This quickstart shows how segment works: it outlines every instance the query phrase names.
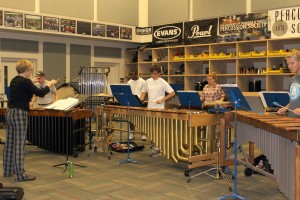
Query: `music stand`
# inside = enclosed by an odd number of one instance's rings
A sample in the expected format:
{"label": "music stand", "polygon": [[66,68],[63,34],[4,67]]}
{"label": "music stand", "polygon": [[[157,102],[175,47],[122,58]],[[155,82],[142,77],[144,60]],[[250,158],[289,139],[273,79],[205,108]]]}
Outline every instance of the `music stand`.
{"label": "music stand", "polygon": [[234,154],[234,176],[233,174],[234,181],[234,185],[233,194],[218,198],[220,199],[218,200],[227,199],[232,199],[232,198],[236,199],[240,199],[244,200],[245,198],[238,195],[237,188],[237,153],[238,149],[237,142],[237,109],[242,110],[246,110],[250,111],[252,110],[241,91],[236,84],[223,84],[221,86],[228,100],[234,108],[235,110],[235,118],[234,137],[234,144],[233,148]]}
{"label": "music stand", "polygon": [[[68,167],[68,166],[72,167],[70,165],[81,167],[87,167],[83,165],[73,164],[73,163],[69,161],[68,156],[69,158],[69,137],[67,133],[66,138],[66,162],[54,165],[52,166],[55,167],[61,166],[63,165],[65,166],[63,172],[64,173]],[[73,112],[71,111],[66,111],[66,118],[68,118],[70,112]],[[75,123],[71,118],[72,121],[71,126],[73,126],[74,129],[75,127],[74,123]],[[66,127],[68,131],[69,130],[69,126],[70,126],[68,122],[67,123]],[[73,134],[74,131],[70,131],[73,132],[70,134]]]}
{"label": "music stand", "polygon": [[132,91],[130,85],[126,84],[111,84],[110,86],[112,94],[114,95],[115,94],[121,94],[119,93],[128,94],[132,94]]}
{"label": "music stand", "polygon": [[274,105],[274,102],[279,103],[277,104],[285,106],[290,103],[289,102],[290,99],[289,94],[288,92],[281,91],[275,92],[277,91],[272,91],[268,92],[259,92],[259,96],[260,96],[262,102],[265,109],[268,108],[278,108],[278,106]]}
{"label": "music stand", "polygon": [[181,106],[181,108],[185,108],[190,110],[191,108],[194,109],[202,109],[202,102],[201,102],[199,93],[196,91],[177,91],[177,95],[178,95]]}
{"label": "music stand", "polygon": [[181,83],[171,83],[170,85],[174,91],[175,93],[176,95],[178,90],[179,91],[184,90],[184,85]]}
{"label": "music stand", "polygon": [[[139,99],[137,95],[127,94],[114,94],[114,95],[118,101],[122,106],[126,106],[129,108],[129,106],[134,107],[142,107],[144,106],[140,99]],[[129,137],[130,131],[130,124],[129,120],[124,121],[127,122],[127,159],[125,160],[120,161],[119,164],[124,164],[129,163],[140,164],[140,162],[131,159],[130,156],[130,141]],[[128,109],[127,113],[129,114],[129,109]],[[122,120],[121,121],[122,123]]]}

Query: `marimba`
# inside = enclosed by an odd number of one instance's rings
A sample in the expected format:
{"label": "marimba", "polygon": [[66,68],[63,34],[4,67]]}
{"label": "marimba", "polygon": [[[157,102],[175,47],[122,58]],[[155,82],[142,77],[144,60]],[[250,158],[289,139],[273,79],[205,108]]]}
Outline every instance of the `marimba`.
{"label": "marimba", "polygon": [[[188,163],[188,169],[216,163],[217,153],[209,150],[214,148],[209,146],[210,140],[215,140],[215,138],[210,138],[210,134],[208,134],[203,126],[215,125],[217,118],[215,114],[209,114],[205,112],[196,112],[185,110],[157,109],[152,109],[136,107],[117,106],[109,105],[105,105],[96,107],[96,116],[100,116],[107,115],[108,120],[110,121],[112,115],[118,116],[121,119],[129,121],[134,124],[137,129],[147,134],[149,139],[158,146],[167,159],[171,159],[176,163],[183,162]],[[108,125],[107,129],[116,129],[113,127]],[[121,131],[127,132],[127,130],[125,129]]]}
{"label": "marimba", "polygon": [[[72,154],[74,149],[78,147],[84,147],[85,143],[85,134],[88,128],[86,121],[86,117],[87,118],[92,116],[92,112],[88,110],[82,109],[76,109],[68,111],[44,110],[30,110],[28,114],[29,118],[28,123],[27,140],[37,147],[56,153],[65,154],[67,153]],[[5,115],[6,109],[0,109],[0,115],[3,116]]]}
{"label": "marimba", "polygon": [[[274,171],[273,175],[268,174],[268,177],[272,178],[278,182],[280,191],[284,193],[289,199],[300,199],[300,174],[299,170],[300,164],[300,148],[299,144],[300,140],[300,119],[287,117],[255,113],[243,111],[236,111],[237,127],[236,128],[238,146],[245,142],[250,142],[257,145],[267,157],[271,166]],[[221,159],[222,157],[221,163],[223,166],[231,163],[224,159],[226,155],[225,147],[226,143],[225,140],[226,134],[224,134],[224,130],[226,130],[226,122],[234,122],[235,112],[225,113],[225,120],[221,120],[221,129],[223,133],[221,137]],[[249,154],[254,155],[252,144],[249,147]],[[248,164],[241,160],[240,160],[241,163]]]}

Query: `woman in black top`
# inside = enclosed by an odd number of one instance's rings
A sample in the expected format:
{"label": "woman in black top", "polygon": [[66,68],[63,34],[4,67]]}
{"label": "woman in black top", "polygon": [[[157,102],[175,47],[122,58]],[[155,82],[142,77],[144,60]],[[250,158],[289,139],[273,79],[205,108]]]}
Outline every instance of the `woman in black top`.
{"label": "woman in black top", "polygon": [[5,116],[6,118],[6,141],[3,154],[3,174],[6,178],[16,174],[16,181],[32,181],[36,179],[36,176],[25,175],[24,164],[24,154],[25,150],[26,138],[28,119],[29,103],[33,95],[34,94],[38,96],[42,97],[49,92],[49,88],[58,81],[54,80],[49,81],[48,86],[42,89],[37,88],[30,79],[31,73],[32,75],[33,65],[30,61],[23,59],[18,62],[16,66],[16,70],[19,74],[11,80],[10,87],[10,96],[8,104],[8,108]]}

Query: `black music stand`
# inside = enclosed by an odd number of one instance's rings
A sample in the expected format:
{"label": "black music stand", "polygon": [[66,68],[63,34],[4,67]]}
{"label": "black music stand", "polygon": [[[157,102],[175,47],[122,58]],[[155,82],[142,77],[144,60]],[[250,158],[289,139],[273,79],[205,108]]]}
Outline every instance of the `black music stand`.
{"label": "black music stand", "polygon": [[199,93],[196,91],[179,91],[178,89],[177,93],[181,106],[179,107],[184,108],[189,110],[192,109],[202,109],[202,102],[201,102]]}
{"label": "black music stand", "polygon": [[[144,105],[138,97],[137,95],[127,94],[114,94],[114,95],[118,101],[122,106],[127,106],[129,109],[129,106],[134,107],[143,107]],[[131,159],[130,156],[130,141],[129,137],[130,133],[130,124],[129,120],[126,120],[125,122],[127,122],[127,159],[125,160],[120,161],[119,164],[124,164],[129,163],[140,164],[140,162]],[[129,114],[129,110],[128,108],[128,112]],[[123,121],[124,122],[122,119],[121,122]]]}
{"label": "black music stand", "polygon": [[[63,172],[64,173],[70,164],[71,165],[81,167],[83,168],[87,166],[82,165],[74,164],[73,163],[69,161],[68,156],[69,158],[69,134],[66,134],[66,162],[54,165],[52,166],[54,167],[65,166]],[[71,111],[66,111],[66,118],[68,118],[70,112],[73,112]],[[69,130],[70,122],[69,124],[68,121],[66,126],[67,130]],[[71,127],[72,125],[74,129],[75,127],[74,123],[75,123],[72,119],[71,122],[72,120]],[[71,135],[72,134],[76,131],[72,131]]]}
{"label": "black music stand", "polygon": [[251,111],[251,108],[245,98],[241,91],[236,84],[223,84],[221,86],[228,100],[234,108],[235,110],[235,117],[234,122],[235,120],[234,135],[234,144],[233,148],[234,154],[234,177],[233,175],[234,181],[234,186],[233,193],[230,195],[224,196],[219,198],[219,200],[228,199],[242,199],[242,200],[246,199],[246,198],[239,196],[238,192],[237,191],[237,155],[238,151],[237,140],[237,109]]}

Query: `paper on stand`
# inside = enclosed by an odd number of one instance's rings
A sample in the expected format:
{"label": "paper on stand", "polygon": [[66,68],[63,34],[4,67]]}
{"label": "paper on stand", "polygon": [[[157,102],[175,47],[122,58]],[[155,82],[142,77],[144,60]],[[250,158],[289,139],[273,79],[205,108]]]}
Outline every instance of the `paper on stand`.
{"label": "paper on stand", "polygon": [[69,110],[69,109],[74,107],[75,106],[79,103],[79,99],[71,98],[70,97],[66,99],[61,99],[53,103],[48,106],[44,107],[47,109],[64,110]]}

